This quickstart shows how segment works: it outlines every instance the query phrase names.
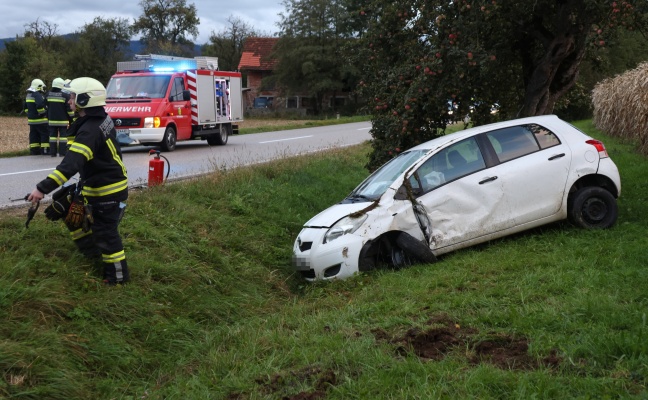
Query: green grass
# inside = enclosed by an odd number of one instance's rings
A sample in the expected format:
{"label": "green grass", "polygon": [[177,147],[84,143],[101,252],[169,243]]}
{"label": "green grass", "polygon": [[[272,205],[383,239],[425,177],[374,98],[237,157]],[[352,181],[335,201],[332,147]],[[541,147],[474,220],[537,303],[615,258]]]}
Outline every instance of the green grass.
{"label": "green grass", "polygon": [[[301,123],[300,119],[285,125],[267,126],[251,128],[241,128],[239,131],[240,134],[247,134],[273,131],[298,129],[333,125],[369,121],[371,117],[368,115],[360,115],[362,116],[357,116],[334,118],[329,118],[318,120],[311,120]],[[263,119],[262,117],[257,119]]]}
{"label": "green grass", "polygon": [[[617,226],[605,231],[585,231],[563,222],[446,255],[438,263],[394,271],[379,271],[339,282],[307,284],[289,268],[293,241],[304,222],[322,209],[340,200],[368,174],[363,168],[370,146],[364,145],[235,170],[216,172],[213,176],[132,193],[121,229],[134,282],[124,287],[103,288],[92,264],[77,254],[62,224],[47,221],[41,213],[24,230],[24,215],[6,211],[0,216],[0,398],[33,399],[276,399],[318,398],[335,399],[521,398],[646,398],[648,378],[648,216],[646,212],[648,161],[628,147],[596,131],[587,120],[576,125],[604,141],[621,172],[623,185]],[[514,343],[518,339],[529,345],[507,368],[479,357],[478,342]],[[443,330],[455,343],[439,357],[425,358],[415,348],[417,343],[435,344],[432,333]],[[542,361],[554,357],[553,365]]]}

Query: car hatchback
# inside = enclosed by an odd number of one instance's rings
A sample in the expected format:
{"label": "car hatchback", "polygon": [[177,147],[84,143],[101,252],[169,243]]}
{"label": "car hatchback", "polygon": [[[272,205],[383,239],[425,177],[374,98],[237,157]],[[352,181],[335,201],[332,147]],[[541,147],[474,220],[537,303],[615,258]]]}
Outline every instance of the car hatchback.
{"label": "car hatchback", "polygon": [[565,121],[552,115],[525,118],[476,127],[440,137],[407,150],[385,164],[367,178],[341,202],[321,212],[306,223],[296,239],[293,250],[293,265],[307,280],[340,279],[381,267],[400,267],[419,262],[432,263],[441,254],[563,219],[585,228],[608,228],[617,221],[617,201],[621,188],[618,169],[608,155],[602,142],[593,139]]}

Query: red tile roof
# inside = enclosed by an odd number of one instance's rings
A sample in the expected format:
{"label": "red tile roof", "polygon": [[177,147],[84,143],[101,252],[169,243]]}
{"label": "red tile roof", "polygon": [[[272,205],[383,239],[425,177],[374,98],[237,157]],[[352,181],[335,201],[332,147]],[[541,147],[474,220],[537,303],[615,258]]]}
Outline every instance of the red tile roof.
{"label": "red tile roof", "polygon": [[277,63],[276,59],[271,58],[272,51],[275,44],[278,42],[279,38],[271,38],[249,37],[245,41],[241,58],[238,67],[239,70],[273,70]]}

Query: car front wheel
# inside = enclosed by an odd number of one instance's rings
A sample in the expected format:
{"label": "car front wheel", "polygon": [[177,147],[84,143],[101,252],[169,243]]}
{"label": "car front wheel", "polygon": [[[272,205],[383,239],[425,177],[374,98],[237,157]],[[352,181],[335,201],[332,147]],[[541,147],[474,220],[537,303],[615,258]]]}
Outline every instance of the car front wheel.
{"label": "car front wheel", "polygon": [[580,227],[589,229],[608,228],[614,225],[617,219],[618,211],[616,200],[610,192],[600,187],[595,187],[591,186],[579,189],[574,195],[568,211],[570,221],[575,225]]}

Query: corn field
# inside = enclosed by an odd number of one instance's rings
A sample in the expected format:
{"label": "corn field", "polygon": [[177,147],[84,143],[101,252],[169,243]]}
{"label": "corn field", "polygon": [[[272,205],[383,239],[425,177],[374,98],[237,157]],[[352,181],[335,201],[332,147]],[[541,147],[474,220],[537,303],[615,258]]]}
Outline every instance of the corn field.
{"label": "corn field", "polygon": [[23,150],[29,150],[29,129],[26,116],[20,117],[4,117],[0,117],[0,153],[15,152]]}
{"label": "corn field", "polygon": [[592,95],[592,100],[594,109],[593,122],[597,128],[609,134],[635,142],[640,152],[648,156],[648,62],[640,64],[637,68],[615,77],[604,80],[595,86]]}

